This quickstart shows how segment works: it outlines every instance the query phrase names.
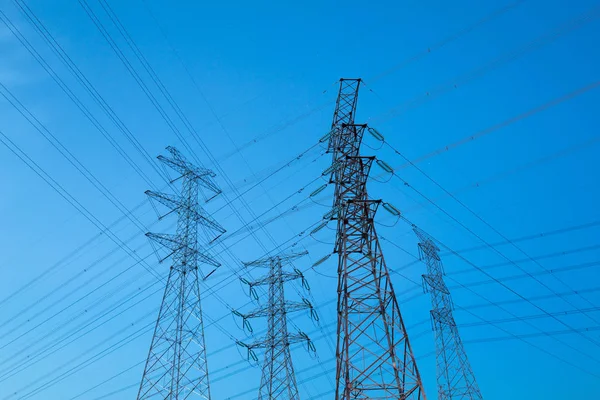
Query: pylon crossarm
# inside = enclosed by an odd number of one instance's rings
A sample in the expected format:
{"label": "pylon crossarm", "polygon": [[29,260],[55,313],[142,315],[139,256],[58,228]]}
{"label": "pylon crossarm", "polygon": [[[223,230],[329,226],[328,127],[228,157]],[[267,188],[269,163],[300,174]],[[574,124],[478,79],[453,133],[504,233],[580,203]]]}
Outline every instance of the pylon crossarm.
{"label": "pylon crossarm", "polygon": [[303,256],[306,252],[292,254],[272,256],[244,264],[248,266],[263,266],[269,268],[269,274],[251,282],[245,278],[241,281],[249,286],[251,295],[256,286],[268,285],[268,292],[267,303],[256,309],[246,313],[235,311],[234,314],[242,318],[244,329],[249,325],[248,320],[261,317],[267,318],[268,332],[264,337],[252,343],[240,345],[248,349],[248,357],[257,360],[254,350],[259,349],[264,349],[264,362],[262,368],[262,376],[258,396],[259,400],[273,399],[286,400],[298,400],[298,391],[290,351],[290,344],[305,340],[309,348],[314,348],[306,335],[300,332],[296,335],[288,333],[287,324],[287,317],[289,313],[305,309],[313,310],[312,305],[305,299],[301,302],[285,300],[284,290],[285,282],[294,279],[304,279],[302,273],[296,269],[292,272],[283,271],[282,265]]}
{"label": "pylon crossarm", "polygon": [[200,177],[207,176],[213,178],[217,175],[212,170],[205,168],[201,168],[189,162],[174,146],[169,146],[165,149],[171,154],[171,158],[166,157],[162,156],[158,156],[159,160],[160,160],[175,170],[179,172],[183,175],[189,172],[193,172],[196,177]]}
{"label": "pylon crossarm", "polygon": [[155,192],[148,189],[145,193],[151,200],[155,200],[164,205],[171,210],[176,210],[183,206],[179,196],[176,196],[160,192]]}
{"label": "pylon crossarm", "polygon": [[249,262],[243,262],[244,266],[249,267],[270,267],[273,262],[277,263],[278,261],[282,266],[290,263],[295,260],[300,258],[308,254],[308,251],[302,251],[302,252],[283,255],[272,256],[259,259]]}
{"label": "pylon crossarm", "polygon": [[452,400],[456,398],[467,400],[482,400],[483,398],[472,370],[459,334],[457,326],[453,316],[453,307],[450,292],[444,281],[443,266],[438,252],[439,248],[435,245],[434,240],[431,236],[414,225],[413,229],[419,241],[419,247],[421,258],[427,269],[427,274],[422,275],[426,286],[426,290],[430,295],[432,306],[431,315],[436,347],[438,397],[442,400]]}
{"label": "pylon crossarm", "polygon": [[222,235],[226,230],[207,213],[203,208],[196,204],[195,204],[193,209],[183,201],[180,196],[176,196],[160,192],[156,192],[148,190],[144,193],[152,200],[157,201],[171,210],[171,212],[184,213],[188,214],[192,219],[207,227],[212,229]]}
{"label": "pylon crossarm", "polygon": [[[272,312],[270,305],[266,305],[249,312],[241,315],[247,319],[265,317],[271,316]],[[307,309],[310,309],[312,306],[304,302],[284,301],[283,304],[286,313],[290,313]]]}
{"label": "pylon crossarm", "polygon": [[222,264],[211,257],[206,254],[201,252],[196,249],[192,249],[185,246],[185,244],[180,241],[177,235],[167,234],[162,233],[160,234],[150,232],[145,234],[148,238],[156,242],[166,248],[172,251],[170,255],[173,255],[184,248],[188,249],[189,253],[197,257],[199,262],[219,268]]}
{"label": "pylon crossarm", "polygon": [[288,337],[288,342],[291,344],[302,343],[306,345],[308,350],[311,352],[316,352],[316,349],[312,341],[309,336],[305,333],[300,331],[296,334],[289,334]]}
{"label": "pylon crossarm", "polygon": [[211,191],[216,195],[220,194],[222,192],[220,189],[212,180],[216,175],[213,171],[205,168],[200,168],[194,165],[185,159],[178,150],[170,146],[166,148],[171,154],[172,157],[166,157],[161,155],[157,157],[162,163],[179,173],[182,177],[185,176],[189,179],[198,181],[200,185]]}
{"label": "pylon crossarm", "polygon": [[413,226],[413,231],[416,235],[419,241],[419,245],[423,250],[432,254],[440,251],[439,247],[435,243],[434,238],[426,232],[417,226]]}
{"label": "pylon crossarm", "polygon": [[298,272],[282,272],[280,277],[275,278],[269,275],[259,278],[253,281],[249,281],[244,279],[243,283],[248,285],[251,287],[266,285],[268,285],[272,283],[274,279],[279,279],[284,282],[290,281],[298,279],[304,279],[303,274]]}

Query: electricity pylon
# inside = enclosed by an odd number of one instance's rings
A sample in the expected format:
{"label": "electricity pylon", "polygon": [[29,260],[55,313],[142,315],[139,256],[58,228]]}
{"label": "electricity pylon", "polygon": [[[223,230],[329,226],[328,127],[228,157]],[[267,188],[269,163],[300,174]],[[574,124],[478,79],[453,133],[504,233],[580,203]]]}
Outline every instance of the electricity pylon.
{"label": "electricity pylon", "polygon": [[374,218],[381,201],[368,198],[366,185],[373,158],[360,156],[360,145],[367,125],[354,124],[354,120],[361,79],[341,79],[327,151],[333,154],[332,173],[331,179],[335,186],[334,204],[329,216],[337,221],[337,233],[334,251],[338,254],[338,271],[336,400],[363,399],[424,399],[425,395],[421,380],[375,229]]}
{"label": "electricity pylon", "polygon": [[288,332],[287,323],[287,315],[292,312],[308,309],[314,317],[314,311],[310,302],[305,299],[299,302],[285,300],[284,291],[284,283],[293,280],[302,279],[303,286],[307,287],[302,273],[296,269],[292,272],[283,271],[283,264],[307,254],[304,252],[285,256],[277,256],[245,263],[246,267],[269,267],[269,274],[251,282],[244,280],[249,286],[251,295],[255,294],[254,287],[268,284],[268,303],[246,314],[235,312],[242,317],[246,327],[248,319],[263,317],[268,318],[268,331],[265,337],[253,343],[248,344],[240,343],[256,359],[254,349],[264,349],[264,360],[259,391],[258,400],[299,400],[297,384],[289,348],[291,344],[303,342],[314,352],[314,348],[308,336],[302,332],[295,334]]}
{"label": "electricity pylon", "polygon": [[220,264],[207,254],[200,251],[198,240],[198,225],[214,231],[219,235],[226,231],[199,206],[198,196],[201,186],[215,195],[221,192],[211,179],[215,176],[212,171],[196,167],[190,163],[173,147],[167,147],[171,157],[158,156],[159,160],[179,174],[178,178],[182,181],[180,194],[176,195],[146,191],[151,201],[156,201],[169,208],[168,214],[177,213],[177,226],[175,234],[146,233],[151,240],[166,248],[169,253],[161,262],[170,257],[172,261],[161,306],[138,394],[137,399],[181,400],[186,399],[210,399],[210,392],[203,323],[199,279],[206,277],[199,268],[201,263],[212,266],[214,271]]}
{"label": "electricity pylon", "polygon": [[427,267],[427,274],[423,275],[423,284],[425,292],[430,294],[432,305],[431,315],[436,344],[436,348],[438,400],[479,400],[483,399],[463,346],[453,315],[453,305],[450,293],[444,281],[444,274],[443,265],[439,256],[439,249],[429,235],[417,227],[413,228],[419,240],[419,249],[420,257]]}

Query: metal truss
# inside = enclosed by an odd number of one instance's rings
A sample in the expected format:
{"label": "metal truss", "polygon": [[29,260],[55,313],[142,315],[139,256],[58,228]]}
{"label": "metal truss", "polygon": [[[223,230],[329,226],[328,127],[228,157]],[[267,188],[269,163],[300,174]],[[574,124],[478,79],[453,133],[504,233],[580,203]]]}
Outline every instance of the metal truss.
{"label": "metal truss", "polygon": [[255,359],[254,349],[264,349],[264,359],[260,386],[257,400],[299,400],[299,395],[289,346],[296,343],[304,343],[312,350],[313,346],[308,336],[303,332],[289,333],[287,325],[287,314],[307,309],[313,312],[312,305],[308,300],[304,299],[300,302],[286,301],[284,291],[284,283],[293,280],[304,280],[303,276],[299,271],[287,272],[283,270],[283,265],[305,254],[300,253],[284,256],[277,256],[244,264],[248,266],[263,266],[269,268],[269,274],[251,282],[244,281],[251,289],[257,286],[268,285],[268,300],[267,304],[252,311],[244,314],[237,312],[245,321],[253,318],[264,317],[268,318],[268,331],[265,337],[255,342],[247,344],[241,343]]}
{"label": "metal truss", "polygon": [[466,354],[453,315],[453,305],[450,293],[444,281],[444,274],[443,265],[439,256],[439,249],[431,237],[419,228],[414,227],[414,231],[419,240],[419,251],[421,259],[427,267],[427,274],[423,275],[423,283],[424,291],[430,293],[432,305],[431,316],[436,346],[436,362],[438,393],[438,400],[483,400],[482,396]]}
{"label": "metal truss", "polygon": [[366,185],[374,157],[360,157],[360,145],[367,125],[355,124],[354,120],[361,79],[341,79],[328,148],[333,155],[331,179],[335,184],[334,206],[328,216],[337,221],[337,233],[334,251],[338,254],[338,274],[336,400],[365,399],[404,399],[417,400],[425,397],[421,380],[375,229],[374,220],[380,201],[368,198]]}
{"label": "metal truss", "polygon": [[139,400],[154,399],[161,400],[210,399],[210,392],[201,304],[201,295],[199,281],[213,272],[203,275],[200,264],[210,265],[212,271],[220,265],[216,260],[201,251],[198,241],[198,226],[202,225],[220,235],[226,231],[200,207],[198,198],[200,187],[208,190],[212,197],[221,192],[211,179],[214,175],[212,171],[196,167],[190,163],[174,147],[167,147],[171,157],[158,156],[160,161],[178,173],[179,177],[172,182],[181,179],[181,194],[173,195],[147,191],[151,201],[156,201],[169,209],[168,214],[177,214],[177,226],[175,234],[164,234],[148,233],[146,236],[170,252],[161,261],[169,258],[172,262],[137,398]]}

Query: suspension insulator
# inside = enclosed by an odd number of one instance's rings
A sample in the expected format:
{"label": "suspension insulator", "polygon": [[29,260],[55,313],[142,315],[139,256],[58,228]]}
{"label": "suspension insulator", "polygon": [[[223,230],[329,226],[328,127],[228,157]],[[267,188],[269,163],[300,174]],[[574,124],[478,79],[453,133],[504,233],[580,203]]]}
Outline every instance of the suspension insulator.
{"label": "suspension insulator", "polygon": [[326,222],[323,222],[318,226],[312,230],[310,234],[314,234],[324,228],[328,223],[328,221],[324,221]]}
{"label": "suspension insulator", "polygon": [[256,354],[252,348],[251,350],[248,346],[248,354],[250,359],[251,357],[254,362],[258,362],[258,358]]}
{"label": "suspension insulator", "polygon": [[332,254],[328,254],[314,263],[313,263],[312,267],[315,267],[321,264],[327,260],[331,255]]}
{"label": "suspension insulator", "polygon": [[332,134],[332,131],[329,132],[320,139],[319,140],[320,143],[322,143],[326,141],[328,141]]}
{"label": "suspension insulator", "polygon": [[376,161],[379,166],[387,172],[389,173],[393,173],[394,171],[392,167],[384,161],[378,159],[377,161]]}
{"label": "suspension insulator", "polygon": [[395,207],[389,203],[383,203],[383,208],[387,211],[393,215],[398,216],[402,215],[401,214],[400,210],[399,210]]}
{"label": "suspension insulator", "polygon": [[323,215],[323,219],[330,220],[334,219],[334,215],[335,216],[339,213],[340,207],[338,206],[333,208],[325,214]]}
{"label": "suspension insulator", "polygon": [[326,176],[331,174],[334,171],[336,164],[333,164],[330,166],[322,172],[322,176]]}
{"label": "suspension insulator", "polygon": [[327,184],[325,184],[323,185],[311,193],[309,197],[313,197],[322,192],[327,186]]}
{"label": "suspension insulator", "polygon": [[375,129],[375,128],[370,127],[369,126],[368,131],[376,140],[381,141],[385,141],[384,136]]}

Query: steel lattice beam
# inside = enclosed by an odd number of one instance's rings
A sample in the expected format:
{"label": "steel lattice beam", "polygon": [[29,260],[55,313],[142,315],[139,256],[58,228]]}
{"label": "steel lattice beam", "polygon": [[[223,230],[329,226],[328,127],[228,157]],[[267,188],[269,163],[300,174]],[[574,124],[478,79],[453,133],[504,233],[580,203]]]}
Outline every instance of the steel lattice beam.
{"label": "steel lattice beam", "polygon": [[214,221],[200,208],[198,198],[200,186],[210,189],[215,194],[220,192],[209,179],[215,175],[210,171],[198,168],[189,163],[175,148],[169,147],[172,158],[158,157],[161,161],[181,174],[182,187],[181,194],[175,196],[147,191],[148,196],[170,208],[171,212],[177,215],[177,226],[175,234],[163,234],[147,233],[150,239],[170,251],[169,257],[172,262],[137,398],[139,400],[159,400],[210,399],[210,394],[199,281],[202,277],[200,264],[208,264],[215,268],[221,265],[208,255],[200,251],[198,241],[198,227],[200,223],[214,230],[218,234],[224,233],[224,229]]}
{"label": "steel lattice beam", "polygon": [[432,305],[431,315],[436,346],[436,361],[438,396],[438,400],[482,400],[483,398],[468,359],[453,316],[453,306],[450,293],[444,281],[443,265],[439,256],[439,249],[431,237],[419,228],[415,227],[414,231],[419,240],[419,251],[421,259],[427,267],[427,274],[423,275],[424,291],[430,293]]}
{"label": "steel lattice beam", "polygon": [[332,180],[335,184],[334,204],[329,218],[337,220],[337,233],[334,251],[338,254],[338,274],[336,400],[365,399],[405,399],[416,400],[425,398],[423,387],[375,229],[374,218],[380,202],[368,198],[366,185],[373,158],[360,156],[360,146],[367,125],[355,124],[354,120],[361,79],[341,79],[328,149],[333,154],[332,167]]}
{"label": "steel lattice beam", "polygon": [[247,344],[241,344],[251,352],[255,349],[264,349],[264,361],[262,367],[261,382],[258,395],[258,400],[299,400],[299,394],[289,347],[293,343],[305,342],[311,346],[309,337],[301,332],[294,334],[288,332],[287,321],[287,314],[305,309],[313,309],[309,301],[298,302],[286,301],[284,291],[284,283],[290,280],[303,278],[301,274],[285,272],[281,265],[306,254],[302,253],[281,257],[273,257],[259,260],[245,264],[253,266],[268,266],[270,273],[253,282],[245,282],[251,286],[262,285],[268,285],[268,303],[264,306],[245,314],[235,312],[245,320],[251,318],[264,317],[268,318],[268,331],[265,337],[253,343]]}

